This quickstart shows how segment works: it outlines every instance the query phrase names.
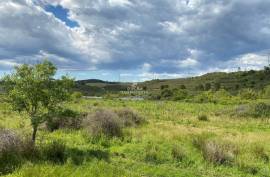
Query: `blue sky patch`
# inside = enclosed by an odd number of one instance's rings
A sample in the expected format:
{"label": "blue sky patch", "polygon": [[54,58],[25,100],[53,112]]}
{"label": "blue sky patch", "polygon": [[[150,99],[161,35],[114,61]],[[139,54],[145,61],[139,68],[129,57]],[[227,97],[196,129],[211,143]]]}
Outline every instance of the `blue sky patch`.
{"label": "blue sky patch", "polygon": [[45,5],[45,9],[48,13],[49,12],[53,13],[54,16],[64,22],[65,22],[66,25],[72,28],[77,27],[79,27],[79,24],[75,21],[71,20],[68,18],[68,14],[69,10],[64,8],[63,7],[59,5],[55,6],[51,5],[47,5],[46,7]]}

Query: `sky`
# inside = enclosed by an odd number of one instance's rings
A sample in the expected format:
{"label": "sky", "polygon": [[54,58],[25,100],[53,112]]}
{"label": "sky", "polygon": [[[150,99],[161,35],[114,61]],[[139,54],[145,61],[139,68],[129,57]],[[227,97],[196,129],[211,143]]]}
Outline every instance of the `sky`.
{"label": "sky", "polygon": [[23,63],[32,64],[38,63],[45,59],[52,61],[58,68],[58,75],[67,74],[79,79],[89,79],[93,78],[111,81],[132,81],[136,82],[155,79],[175,78],[201,75],[210,72],[226,72],[237,71],[239,66],[242,70],[261,69],[268,64],[268,55],[270,51],[270,0],[0,0],[0,75],[11,73],[14,67]]}

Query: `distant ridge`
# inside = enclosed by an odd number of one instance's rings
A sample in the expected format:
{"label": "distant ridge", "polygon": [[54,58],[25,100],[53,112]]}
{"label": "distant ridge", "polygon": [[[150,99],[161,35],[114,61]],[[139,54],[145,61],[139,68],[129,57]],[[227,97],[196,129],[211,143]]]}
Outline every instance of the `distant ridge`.
{"label": "distant ridge", "polygon": [[[256,90],[262,90],[265,86],[270,85],[270,68],[266,66],[264,70],[254,71],[255,70],[246,71],[230,72],[232,73],[218,72],[208,73],[201,76],[190,77],[186,78],[170,79],[157,79],[143,82],[139,82],[138,85],[145,88],[149,91],[156,91],[160,90],[162,86],[166,86],[172,89],[177,88],[184,88],[191,92],[204,91],[210,90],[224,89],[232,93],[238,93],[238,91],[244,88],[250,88]],[[84,92],[93,95],[97,93],[100,94],[111,92],[115,92],[119,91],[124,90],[133,83],[128,83],[112,82],[104,81],[97,79],[89,79],[87,80],[83,80],[77,81],[78,90],[83,88]]]}

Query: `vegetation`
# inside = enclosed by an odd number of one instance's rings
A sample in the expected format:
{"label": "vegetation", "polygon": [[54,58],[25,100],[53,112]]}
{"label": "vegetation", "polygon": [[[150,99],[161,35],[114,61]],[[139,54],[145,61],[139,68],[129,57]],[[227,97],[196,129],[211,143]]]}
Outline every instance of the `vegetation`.
{"label": "vegetation", "polygon": [[[195,92],[189,90],[189,85],[185,83],[181,88],[174,88],[169,84],[163,83],[163,88],[149,94],[160,96],[158,100],[143,100],[139,101],[125,100],[118,97],[107,99],[92,99],[85,98],[78,92],[70,94],[71,79],[54,80],[52,72],[45,72],[47,77],[43,80],[38,75],[36,71],[40,67],[47,71],[52,65],[48,62],[33,66],[24,65],[18,68],[24,68],[22,74],[25,70],[31,74],[26,78],[29,88],[24,85],[20,79],[25,77],[14,77],[20,69],[16,69],[14,75],[8,76],[4,80],[5,87],[8,94],[2,95],[2,100],[6,100],[7,95],[9,102],[0,102],[0,174],[12,177],[20,176],[25,177],[33,176],[37,177],[48,176],[52,177],[71,176],[165,176],[181,176],[185,177],[204,176],[225,176],[240,177],[253,176],[264,177],[270,174],[269,160],[270,156],[270,118],[270,103],[267,94],[268,87],[260,91],[255,88],[240,88],[234,94],[209,80],[203,84],[203,91]],[[39,135],[34,146],[29,137],[32,133],[33,122],[37,119]],[[37,100],[38,119],[33,117],[26,111],[30,108],[23,104],[34,105],[32,99]],[[54,97],[56,93],[64,94],[63,99],[58,99],[58,95]],[[33,84],[37,84],[39,90],[29,91],[34,88]],[[42,85],[46,82],[53,85],[48,88]],[[53,110],[47,105],[54,105]],[[257,74],[247,72],[246,75]],[[257,97],[253,99],[254,93]]]}
{"label": "vegetation", "polygon": [[73,83],[73,81],[67,77],[62,77],[62,79],[56,80],[53,78],[56,73],[56,67],[49,61],[46,60],[42,63],[38,64],[34,66],[26,65],[16,66],[13,74],[5,76],[3,80],[5,91],[7,92],[7,96],[8,100],[11,104],[14,110],[26,113],[26,116],[31,120],[31,124],[33,129],[32,137],[32,141],[35,142],[36,138],[36,133],[40,124],[48,119],[53,113],[59,109],[60,103],[68,99],[70,94],[70,90]]}

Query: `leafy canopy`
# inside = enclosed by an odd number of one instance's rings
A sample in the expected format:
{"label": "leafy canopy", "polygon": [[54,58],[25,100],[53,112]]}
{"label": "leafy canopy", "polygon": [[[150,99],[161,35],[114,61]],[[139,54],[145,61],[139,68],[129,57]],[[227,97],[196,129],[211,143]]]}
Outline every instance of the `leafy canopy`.
{"label": "leafy canopy", "polygon": [[58,109],[64,101],[68,100],[74,81],[68,77],[64,76],[60,79],[54,79],[57,69],[51,62],[46,60],[39,64],[33,66],[25,64],[15,67],[15,73],[8,75],[3,78],[4,87],[7,94],[8,100],[11,104],[14,110],[21,112],[25,112],[31,120],[32,125],[34,129],[41,123],[44,121]]}

